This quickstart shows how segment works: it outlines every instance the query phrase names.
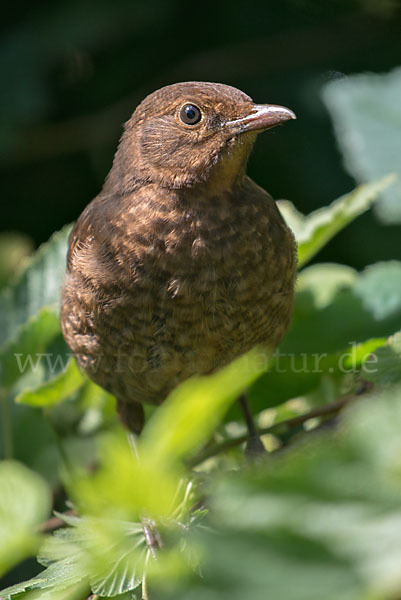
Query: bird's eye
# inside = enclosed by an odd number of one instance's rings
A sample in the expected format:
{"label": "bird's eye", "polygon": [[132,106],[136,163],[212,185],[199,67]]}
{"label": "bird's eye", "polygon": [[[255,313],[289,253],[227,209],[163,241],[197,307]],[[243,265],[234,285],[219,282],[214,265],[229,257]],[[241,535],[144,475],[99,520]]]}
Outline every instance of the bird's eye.
{"label": "bird's eye", "polygon": [[182,122],[188,125],[195,125],[201,120],[202,114],[200,110],[196,105],[190,104],[186,104],[181,108],[180,113],[180,118]]}

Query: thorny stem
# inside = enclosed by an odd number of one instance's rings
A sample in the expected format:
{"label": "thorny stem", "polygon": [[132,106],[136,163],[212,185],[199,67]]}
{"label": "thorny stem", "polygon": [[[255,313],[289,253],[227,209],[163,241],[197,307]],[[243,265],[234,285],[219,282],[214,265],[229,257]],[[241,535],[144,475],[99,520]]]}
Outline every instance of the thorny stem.
{"label": "thorny stem", "polygon": [[6,389],[0,389],[0,409],[2,429],[3,444],[4,458],[9,459],[13,457],[13,444],[12,425],[10,413],[9,403],[7,391]]}
{"label": "thorny stem", "polygon": [[[290,431],[295,428],[314,418],[331,415],[335,414],[339,412],[357,396],[354,395],[348,395],[336,401],[314,409],[302,415],[285,420],[267,427],[258,429],[260,435],[279,433]],[[195,466],[201,463],[207,459],[227,450],[235,447],[241,444],[247,440],[249,434],[245,434],[240,436],[226,440],[220,443],[207,448],[197,456],[190,462],[190,466]]]}

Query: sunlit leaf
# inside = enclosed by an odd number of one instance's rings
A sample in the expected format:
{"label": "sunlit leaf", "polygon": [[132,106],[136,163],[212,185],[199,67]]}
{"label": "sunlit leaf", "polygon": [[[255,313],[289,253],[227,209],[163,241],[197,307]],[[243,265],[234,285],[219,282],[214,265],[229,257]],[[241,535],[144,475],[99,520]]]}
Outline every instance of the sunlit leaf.
{"label": "sunlit leaf", "polygon": [[40,385],[33,390],[27,389],[22,392],[17,396],[16,401],[23,404],[27,404],[31,406],[52,406],[62,401],[82,386],[85,380],[78,367],[74,358],[71,358],[68,363],[66,369],[48,382]]}
{"label": "sunlit leaf", "polygon": [[172,393],[167,401],[160,407],[144,430],[140,443],[140,453],[156,463],[166,466],[173,465],[198,449],[202,444],[206,442],[220,421],[222,417],[236,398],[268,368],[270,357],[268,352],[260,348],[252,351],[233,362],[215,374],[207,377],[191,379],[180,386]]}
{"label": "sunlit leaf", "polygon": [[179,483],[179,476],[176,472],[156,468],[146,456],[139,464],[124,434],[120,432],[119,434],[111,435],[102,440],[100,447],[100,454],[102,458],[101,466],[90,478],[86,473],[74,477],[69,485],[72,498],[83,514],[89,514],[95,517],[128,521],[139,521],[143,514],[156,518],[170,514],[176,500],[177,487]]}
{"label": "sunlit leaf", "polygon": [[396,179],[394,175],[387,176],[368,184],[361,185],[348,194],[336,200],[328,206],[317,210],[304,217],[291,203],[286,201],[279,203],[279,207],[287,223],[293,231],[297,240],[299,267],[303,266],[312,259],[327,242],[357,217],[369,209],[380,193],[394,183]]}

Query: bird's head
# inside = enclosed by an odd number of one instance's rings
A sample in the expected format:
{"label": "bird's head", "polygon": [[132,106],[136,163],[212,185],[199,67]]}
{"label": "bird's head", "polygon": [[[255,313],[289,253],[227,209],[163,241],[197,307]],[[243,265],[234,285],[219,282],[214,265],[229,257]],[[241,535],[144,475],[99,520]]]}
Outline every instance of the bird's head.
{"label": "bird's head", "polygon": [[295,114],[287,108],[268,104],[256,104],[244,93],[233,87],[221,84],[201,82],[187,82],[166,86],[147,96],[137,108],[126,125],[115,160],[114,169],[118,167],[118,176],[127,190],[134,181],[151,181],[168,188],[178,189],[192,187],[200,184],[220,188],[228,188],[244,175],[246,163],[257,134],[290,119],[295,119]]}

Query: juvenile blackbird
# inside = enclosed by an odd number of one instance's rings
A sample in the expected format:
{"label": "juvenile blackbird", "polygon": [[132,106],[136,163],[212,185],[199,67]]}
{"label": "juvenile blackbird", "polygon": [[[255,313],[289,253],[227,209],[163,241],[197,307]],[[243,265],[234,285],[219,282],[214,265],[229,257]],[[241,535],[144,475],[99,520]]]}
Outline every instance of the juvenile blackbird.
{"label": "juvenile blackbird", "polygon": [[195,374],[209,374],[260,343],[276,349],[288,326],[292,310],[296,267],[296,248],[293,235],[286,225],[271,197],[245,174],[247,160],[258,133],[295,117],[292,111],[280,106],[255,104],[246,94],[228,85],[200,82],[186,82],[165,87],[146,97],[126,124],[111,170],[99,195],[86,207],[73,228],[69,242],[67,273],[62,295],[61,325],[66,342],[89,377],[116,397],[120,418],[132,432],[139,433],[144,423],[143,403],[160,404],[178,383]]}

